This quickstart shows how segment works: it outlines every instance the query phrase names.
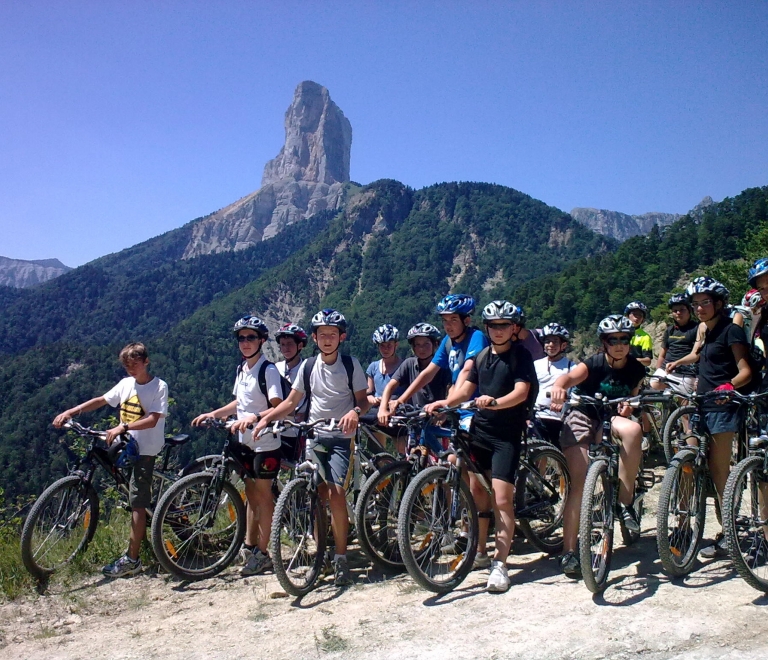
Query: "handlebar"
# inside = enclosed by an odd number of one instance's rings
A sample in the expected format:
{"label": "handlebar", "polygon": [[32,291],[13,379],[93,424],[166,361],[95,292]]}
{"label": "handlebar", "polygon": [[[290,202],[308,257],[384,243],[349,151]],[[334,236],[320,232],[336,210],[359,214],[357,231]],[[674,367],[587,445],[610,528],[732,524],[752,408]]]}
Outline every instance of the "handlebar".
{"label": "handlebar", "polygon": [[98,438],[104,440],[106,436],[106,431],[97,430],[83,425],[71,419],[62,424],[62,428],[72,430],[81,435],[82,436],[89,436]]}
{"label": "handlebar", "polygon": [[333,418],[331,419],[320,419],[313,422],[295,422],[286,419],[276,421],[266,428],[264,432],[269,432],[278,434],[288,428],[296,428],[305,432],[315,429],[329,432],[340,431],[337,419]]}

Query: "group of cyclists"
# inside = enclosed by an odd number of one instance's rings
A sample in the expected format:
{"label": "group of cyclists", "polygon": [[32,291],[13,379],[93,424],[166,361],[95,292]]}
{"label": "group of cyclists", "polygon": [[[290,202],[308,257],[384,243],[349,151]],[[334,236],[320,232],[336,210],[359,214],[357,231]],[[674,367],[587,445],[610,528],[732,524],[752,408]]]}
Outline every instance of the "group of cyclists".
{"label": "group of cyclists", "polygon": [[[510,584],[506,563],[515,532],[515,477],[529,420],[536,414],[547,438],[564,453],[571,481],[563,516],[563,552],[559,560],[563,574],[577,580],[581,575],[578,548],[579,514],[586,475],[590,464],[589,446],[600,438],[601,420],[589,407],[568,404],[573,393],[613,399],[638,395],[647,377],[651,388],[662,390],[670,386],[696,394],[743,390],[759,379],[763,365],[755,362],[768,316],[760,313],[768,296],[768,257],[754,261],[747,276],[750,288],[739,305],[730,306],[728,288],[711,277],[697,277],[668,301],[671,319],[654,365],[652,337],[641,328],[649,313],[643,302],[631,301],[620,314],[608,315],[597,324],[598,351],[579,363],[568,356],[572,336],[563,325],[553,321],[538,329],[527,328],[524,310],[509,301],[493,300],[481,310],[484,332],[472,324],[477,302],[469,295],[449,294],[436,305],[443,331],[428,322],[417,322],[405,335],[413,355],[404,359],[397,354],[401,334],[395,326],[384,323],[372,335],[381,357],[364,370],[357,358],[340,353],[347,334],[347,321],[340,311],[324,308],[311,318],[310,334],[294,323],[284,324],[275,335],[283,360],[273,364],[262,353],[270,332],[259,316],[246,315],[234,324],[233,333],[243,361],[236,373],[231,402],[196,417],[191,424],[198,427],[210,419],[238,418],[231,428],[254,453],[253,478],[244,479],[247,504],[246,535],[240,555],[243,575],[256,575],[273,567],[268,550],[274,503],[273,485],[286,450],[298,439],[294,428],[275,435],[273,423],[283,419],[301,421],[336,420],[334,430],[319,429],[306,448],[306,457],[316,465],[322,480],[320,491],[330,507],[335,585],[352,583],[347,554],[349,525],[344,484],[360,419],[386,430],[400,405],[409,403],[436,417],[443,410],[470,401],[474,404],[461,411],[460,428],[470,434],[474,463],[491,478],[492,496],[480,486],[474,473],[466,475],[479,515],[479,536],[474,568],[489,570],[487,591],[504,593]],[[120,408],[120,424],[107,431],[108,444],[127,432],[136,455],[131,483],[132,531],[128,552],[103,569],[112,578],[133,575],[140,571],[139,547],[144,533],[150,469],[167,412],[167,384],[148,373],[149,359],[145,346],[131,343],[119,356],[129,375],[107,393],[59,414],[53,422],[58,428],[74,416],[108,404]],[[647,421],[627,404],[618,404],[610,429],[620,442],[619,499],[624,526],[639,534],[641,521],[635,507],[635,483],[646,443]],[[720,499],[729,473],[732,443],[740,421],[741,407],[725,396],[702,407],[702,420],[712,437],[708,468]],[[727,553],[720,533],[701,555],[712,558]],[[491,518],[495,528],[494,556],[486,551]],[[311,335],[317,354],[303,359]],[[392,438],[398,453],[407,451],[402,437]],[[439,451],[446,449],[436,438],[430,439]],[[448,446],[444,460],[452,461]]]}

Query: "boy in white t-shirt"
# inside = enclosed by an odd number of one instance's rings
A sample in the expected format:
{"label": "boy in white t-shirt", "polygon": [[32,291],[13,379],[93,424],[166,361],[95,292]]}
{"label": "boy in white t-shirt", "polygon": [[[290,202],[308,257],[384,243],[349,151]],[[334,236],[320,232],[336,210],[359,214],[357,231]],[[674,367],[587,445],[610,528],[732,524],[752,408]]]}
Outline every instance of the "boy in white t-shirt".
{"label": "boy in white t-shirt", "polygon": [[245,316],[235,323],[233,331],[244,361],[238,370],[233,391],[236,399],[221,408],[200,415],[192,421],[192,426],[199,426],[205,419],[216,418],[224,419],[236,413],[237,421],[231,426],[231,432],[240,432],[240,441],[255,452],[252,470],[253,477],[244,478],[245,490],[248,507],[246,521],[246,534],[241,556],[245,563],[240,573],[245,576],[255,575],[273,567],[267,551],[274,508],[272,484],[279,471],[281,458],[280,440],[272,434],[256,435],[249,427],[256,423],[267,410],[282,403],[282,390],[279,374],[274,364],[266,360],[261,351],[268,338],[268,327],[257,316]]}
{"label": "boy in white t-shirt", "polygon": [[102,572],[109,577],[126,577],[140,573],[142,566],[139,557],[140,546],[146,532],[146,508],[151,504],[151,487],[155,458],[164,445],[165,418],[168,406],[168,392],[166,383],[148,373],[149,359],[145,345],[133,342],[122,349],[118,356],[128,375],[104,395],[90,400],[60,414],[52,422],[57,429],[74,416],[89,411],[108,405],[119,408],[120,424],[106,431],[106,441],[109,446],[121,434],[129,433],[132,441],[138,445],[138,457],[134,463],[129,488],[129,501],[132,511],[130,539],[127,553],[104,567]]}
{"label": "boy in white t-shirt", "polygon": [[548,323],[541,331],[543,348],[546,357],[533,361],[539,385],[539,390],[536,402],[537,416],[544,426],[547,433],[547,440],[559,447],[559,438],[562,427],[562,406],[552,406],[548,395],[557,378],[571,370],[577,364],[567,357],[566,352],[569,347],[570,336],[568,330],[563,326],[557,323]]}
{"label": "boy in white t-shirt", "polygon": [[[278,343],[280,352],[285,359],[274,364],[282,377],[291,385],[296,381],[302,361],[301,353],[306,346],[308,341],[307,333],[301,326],[287,322],[275,333],[275,338]],[[298,457],[299,449],[296,445],[299,433],[297,428],[289,428],[281,433],[282,449],[288,461],[295,461]],[[303,397],[292,417],[292,421],[301,422],[306,421],[308,412],[307,399]]]}

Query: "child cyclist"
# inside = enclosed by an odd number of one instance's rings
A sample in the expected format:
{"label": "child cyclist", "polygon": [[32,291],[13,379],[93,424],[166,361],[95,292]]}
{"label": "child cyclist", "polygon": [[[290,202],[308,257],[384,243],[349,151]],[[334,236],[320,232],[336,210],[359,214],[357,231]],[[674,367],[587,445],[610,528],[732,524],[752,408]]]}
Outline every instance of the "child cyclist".
{"label": "child cyclist", "polygon": [[666,330],[657,362],[657,367],[650,381],[650,386],[657,390],[665,390],[669,384],[659,379],[663,377],[674,385],[674,389],[682,393],[690,393],[694,391],[697,368],[695,364],[687,365],[680,365],[675,369],[675,373],[667,373],[666,364],[672,363],[690,354],[694,348],[699,330],[699,324],[693,317],[691,304],[688,297],[684,292],[670,296],[668,303],[673,322]]}
{"label": "child cyclist", "polygon": [[140,546],[146,532],[146,509],[151,503],[151,487],[155,458],[165,443],[164,429],[168,406],[168,390],[165,382],[148,374],[149,358],[145,345],[133,342],[122,349],[119,358],[128,375],[104,395],[90,400],[60,414],[53,420],[53,425],[59,428],[74,416],[84,412],[95,410],[107,404],[119,408],[120,423],[106,432],[106,441],[109,446],[122,434],[129,433],[131,437],[130,443],[137,445],[129,487],[129,502],[132,512],[129,547],[125,554],[102,569],[107,577],[126,577],[140,573],[142,566],[139,556]]}
{"label": "child cyclist", "polygon": [[[268,338],[268,327],[256,316],[245,316],[235,323],[233,331],[244,361],[238,369],[233,390],[234,400],[222,407],[196,417],[192,422],[192,426],[198,426],[208,419],[224,419],[236,413],[238,421],[231,427],[231,432],[239,432],[239,441],[255,452],[252,472],[255,478],[244,478],[247,503],[246,534],[241,556],[245,563],[240,573],[245,576],[255,575],[272,568],[272,563],[267,551],[274,505],[272,483],[279,471],[282,453],[280,439],[270,434],[258,436],[248,427],[258,420],[260,414],[282,402],[282,391],[279,374],[275,366],[264,358],[262,349]],[[266,385],[266,392],[262,391],[260,381]]]}
{"label": "child cyclist", "polygon": [[[301,353],[307,344],[308,336],[303,328],[294,324],[286,323],[276,332],[275,337],[284,360],[275,363],[276,368],[282,377],[291,385],[296,381],[302,360]],[[299,433],[297,428],[288,428],[281,433],[281,439],[285,458],[290,461],[296,460],[299,450],[296,444]],[[293,416],[293,421],[301,422],[306,420],[308,403],[305,397],[299,404]]]}
{"label": "child cyclist", "polygon": [[367,392],[368,400],[372,407],[378,407],[385,388],[390,381],[392,376],[402,363],[402,359],[397,354],[397,349],[399,338],[399,330],[391,324],[386,324],[377,328],[372,335],[372,341],[378,348],[381,358],[370,363],[366,371],[368,389]]}
{"label": "child cyclist", "polygon": [[[645,367],[630,354],[630,341],[636,326],[629,319],[620,315],[612,315],[603,319],[598,325],[598,336],[604,352],[593,355],[556,380],[551,391],[552,410],[561,410],[571,388],[578,386],[578,393],[592,397],[599,393],[610,399],[638,394],[645,375]],[[564,418],[560,441],[569,468],[571,483],[564,515],[564,553],[561,559],[561,568],[566,576],[577,579],[581,576],[577,545],[580,511],[584,484],[589,465],[589,445],[597,440],[601,431],[600,421],[592,408],[571,408]],[[640,532],[639,520],[633,506],[634,486],[642,455],[642,430],[640,424],[628,418],[633,410],[629,405],[621,404],[611,422],[613,433],[621,439],[619,474],[620,481],[619,500],[623,504],[624,522],[631,531]]]}
{"label": "child cyclist", "polygon": [[254,429],[254,434],[263,431],[270,422],[284,418],[292,413],[305,395],[309,398],[309,423],[324,419],[336,419],[341,431],[328,432],[318,431],[311,445],[307,447],[309,456],[318,466],[324,482],[320,487],[321,495],[329,500],[332,529],[335,544],[334,569],[336,586],[349,585],[352,581],[346,555],[349,524],[345,494],[343,485],[348,471],[351,455],[351,444],[361,416],[370,406],[367,396],[365,373],[356,358],[341,355],[339,349],[346,336],[347,322],[343,315],[334,309],[322,309],[311,320],[312,337],[320,352],[320,359],[311,358],[303,362],[290,393],[284,402],[263,415]]}
{"label": "child cyclist", "polygon": [[653,341],[649,334],[640,327],[647,318],[648,311],[646,305],[639,301],[631,301],[626,307],[623,314],[633,323],[634,331],[631,342],[631,355],[637,359],[643,366],[650,367],[653,355]]}
{"label": "child cyclist", "polygon": [[[488,592],[505,592],[510,584],[506,564],[514,532],[514,484],[528,412],[527,400],[537,383],[532,357],[521,342],[515,340],[521,329],[519,308],[506,301],[497,300],[487,304],[482,314],[491,345],[480,352],[474,361],[464,382],[454,387],[447,397],[446,404],[452,407],[473,398],[477,389],[476,405],[478,409],[473,418],[471,443],[474,457],[481,470],[492,473],[493,503],[483,488],[473,480],[471,484],[473,498],[480,510],[488,510],[492,505],[496,515],[496,546],[487,585]],[[479,537],[478,552],[484,554],[488,523],[485,517]]]}
{"label": "child cyclist", "polygon": [[569,347],[570,335],[568,330],[563,326],[557,323],[550,323],[541,328],[542,340],[545,357],[534,361],[534,366],[539,385],[538,395],[536,401],[536,416],[543,425],[547,435],[546,440],[559,447],[559,439],[562,426],[562,413],[551,409],[551,402],[548,396],[553,385],[560,376],[569,372],[578,364],[565,355]]}

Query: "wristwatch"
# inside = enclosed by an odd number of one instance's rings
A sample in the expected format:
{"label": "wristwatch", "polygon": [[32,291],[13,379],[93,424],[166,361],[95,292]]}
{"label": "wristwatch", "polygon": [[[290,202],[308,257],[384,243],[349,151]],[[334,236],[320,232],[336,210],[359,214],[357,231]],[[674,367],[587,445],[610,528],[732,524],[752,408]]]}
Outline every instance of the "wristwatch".
{"label": "wristwatch", "polygon": [[121,425],[123,429],[122,433],[128,433],[129,429],[129,427],[127,423],[123,422]]}
{"label": "wristwatch", "polygon": [[358,416],[359,418],[361,415],[361,408],[356,406],[356,407],[353,408],[353,410]]}

